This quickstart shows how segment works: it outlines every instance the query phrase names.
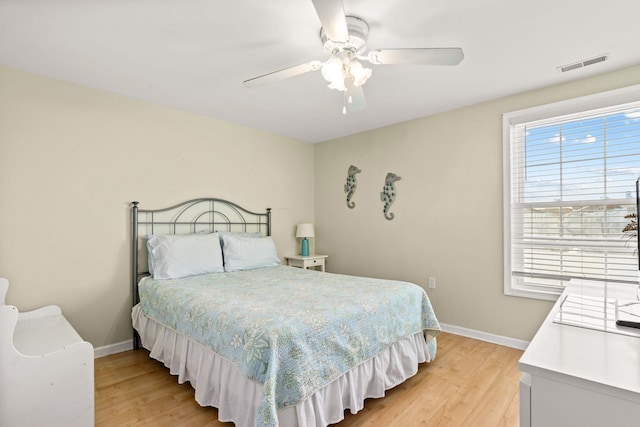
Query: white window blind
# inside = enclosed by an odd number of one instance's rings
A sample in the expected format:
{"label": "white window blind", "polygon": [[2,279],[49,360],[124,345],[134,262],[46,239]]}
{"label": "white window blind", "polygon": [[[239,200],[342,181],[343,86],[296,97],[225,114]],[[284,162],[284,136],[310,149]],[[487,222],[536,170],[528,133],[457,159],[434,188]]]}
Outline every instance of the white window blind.
{"label": "white window blind", "polygon": [[622,230],[629,221],[625,216],[636,212],[636,181],[640,175],[640,101],[530,120],[509,120],[505,129],[505,136],[508,140],[508,159],[509,187],[505,187],[509,229],[505,231],[505,292],[517,295],[519,290],[535,294],[558,295],[571,278],[578,278],[638,284],[637,240],[623,236]]}

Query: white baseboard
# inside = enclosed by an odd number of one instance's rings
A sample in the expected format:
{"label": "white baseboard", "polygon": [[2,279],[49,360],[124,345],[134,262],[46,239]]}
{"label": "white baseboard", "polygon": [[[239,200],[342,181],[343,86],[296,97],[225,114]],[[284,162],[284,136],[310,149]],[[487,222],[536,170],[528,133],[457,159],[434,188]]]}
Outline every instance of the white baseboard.
{"label": "white baseboard", "polygon": [[118,343],[112,344],[100,347],[94,349],[94,358],[98,358],[118,353],[134,349],[133,348],[133,339],[125,341]]}
{"label": "white baseboard", "polygon": [[497,335],[448,324],[440,323],[441,329],[446,332],[479,340],[518,349],[525,350],[530,342],[521,340]]}

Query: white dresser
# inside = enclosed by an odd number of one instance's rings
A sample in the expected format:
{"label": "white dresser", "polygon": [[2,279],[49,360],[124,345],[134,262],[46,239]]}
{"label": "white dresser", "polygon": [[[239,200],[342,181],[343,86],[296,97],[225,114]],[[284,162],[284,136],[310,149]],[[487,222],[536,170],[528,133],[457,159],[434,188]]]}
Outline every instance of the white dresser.
{"label": "white dresser", "polygon": [[[523,373],[520,386],[520,427],[586,427],[593,426],[640,427],[640,338],[552,322],[560,309],[561,297],[551,311],[519,361],[519,368]],[[636,298],[635,286],[608,285],[605,296],[602,284],[585,281],[573,281],[562,296],[575,295],[628,299]]]}

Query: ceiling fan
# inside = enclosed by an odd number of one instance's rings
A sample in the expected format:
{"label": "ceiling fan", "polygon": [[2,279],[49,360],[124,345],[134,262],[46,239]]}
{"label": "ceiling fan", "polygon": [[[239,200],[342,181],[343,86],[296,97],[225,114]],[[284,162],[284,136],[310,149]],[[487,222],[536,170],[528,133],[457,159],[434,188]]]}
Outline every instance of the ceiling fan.
{"label": "ceiling fan", "polygon": [[330,57],[324,62],[315,60],[246,80],[242,83],[248,87],[255,87],[286,79],[312,71],[321,70],[322,76],[330,83],[329,88],[344,92],[343,113],[360,111],[367,107],[362,86],[371,75],[372,70],[363,66],[360,61],[367,61],[375,65],[404,64],[441,65],[458,65],[465,56],[461,48],[404,48],[371,50],[365,54],[369,27],[365,21],[357,17],[345,15],[342,0],[311,0],[322,25],[320,36],[325,51]]}

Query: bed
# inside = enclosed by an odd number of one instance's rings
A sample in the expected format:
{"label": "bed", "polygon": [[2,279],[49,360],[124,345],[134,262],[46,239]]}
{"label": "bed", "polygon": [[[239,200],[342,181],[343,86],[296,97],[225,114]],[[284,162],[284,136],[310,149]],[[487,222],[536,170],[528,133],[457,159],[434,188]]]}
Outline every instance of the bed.
{"label": "bed", "polygon": [[136,201],[132,208],[132,266],[134,346],[148,349],[151,357],[164,363],[181,384],[188,380],[195,390],[195,399],[200,405],[218,407],[218,420],[234,422],[236,426],[324,426],[341,421],[347,409],[354,413],[362,409],[366,398],[383,397],[386,391],[416,374],[419,364],[433,360],[437,350],[436,337],[440,327],[425,291],[419,286],[405,282],[357,277],[302,269],[281,265],[271,234],[271,211],[252,212],[226,200],[207,198],[192,200],[164,209],[140,209]]}

